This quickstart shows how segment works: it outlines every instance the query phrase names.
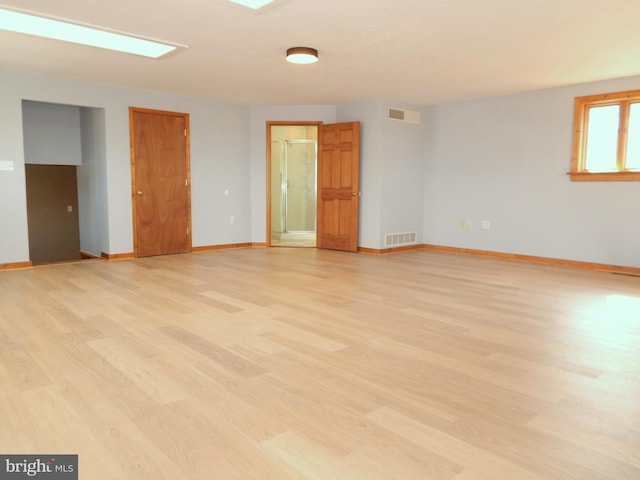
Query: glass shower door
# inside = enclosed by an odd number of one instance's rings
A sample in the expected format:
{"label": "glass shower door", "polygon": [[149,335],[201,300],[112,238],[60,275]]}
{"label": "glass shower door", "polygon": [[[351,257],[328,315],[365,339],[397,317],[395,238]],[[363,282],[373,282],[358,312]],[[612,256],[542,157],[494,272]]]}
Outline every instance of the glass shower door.
{"label": "glass shower door", "polygon": [[282,223],[284,233],[299,234],[315,234],[316,226],[316,166],[317,144],[315,140],[286,140],[284,154],[284,166],[282,177],[283,210]]}

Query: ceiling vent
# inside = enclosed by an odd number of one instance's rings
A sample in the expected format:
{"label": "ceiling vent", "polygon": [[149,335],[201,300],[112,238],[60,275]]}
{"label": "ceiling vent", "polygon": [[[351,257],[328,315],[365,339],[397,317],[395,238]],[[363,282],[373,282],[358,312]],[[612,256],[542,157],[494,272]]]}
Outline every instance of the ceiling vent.
{"label": "ceiling vent", "polygon": [[420,124],[420,113],[418,112],[407,110],[395,108],[388,108],[388,119],[393,120],[400,121],[405,123],[416,124]]}

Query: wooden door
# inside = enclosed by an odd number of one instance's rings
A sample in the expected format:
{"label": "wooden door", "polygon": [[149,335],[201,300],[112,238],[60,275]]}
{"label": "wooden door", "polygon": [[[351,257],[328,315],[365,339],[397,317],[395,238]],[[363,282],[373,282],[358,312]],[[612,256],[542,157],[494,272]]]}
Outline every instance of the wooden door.
{"label": "wooden door", "polygon": [[29,249],[30,259],[33,264],[38,264],[81,259],[78,209],[77,178],[76,166],[68,165],[52,165],[26,164],[25,168],[29,239]]}
{"label": "wooden door", "polygon": [[318,177],[317,244],[319,248],[349,251],[357,251],[358,232],[359,184],[359,122],[328,124],[320,125],[319,132]]}
{"label": "wooden door", "polygon": [[137,257],[190,252],[191,248],[190,224],[191,224],[188,127],[189,118],[187,114],[130,108],[133,215],[134,219],[134,252]]}

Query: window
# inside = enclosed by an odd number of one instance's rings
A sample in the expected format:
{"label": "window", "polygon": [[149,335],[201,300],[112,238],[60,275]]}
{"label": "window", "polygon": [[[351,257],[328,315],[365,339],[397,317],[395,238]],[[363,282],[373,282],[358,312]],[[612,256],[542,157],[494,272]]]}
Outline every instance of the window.
{"label": "window", "polygon": [[570,176],[573,181],[640,181],[640,90],[629,91],[580,97],[575,98],[574,115],[574,133]]}

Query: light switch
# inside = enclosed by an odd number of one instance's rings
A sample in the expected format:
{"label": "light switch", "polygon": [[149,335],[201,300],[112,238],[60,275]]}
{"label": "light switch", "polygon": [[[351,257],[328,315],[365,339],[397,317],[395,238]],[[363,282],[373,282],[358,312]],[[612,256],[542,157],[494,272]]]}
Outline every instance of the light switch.
{"label": "light switch", "polygon": [[70,205],[68,205],[67,208],[67,212],[73,212],[73,207]]}
{"label": "light switch", "polygon": [[0,171],[14,171],[14,161],[0,160]]}

